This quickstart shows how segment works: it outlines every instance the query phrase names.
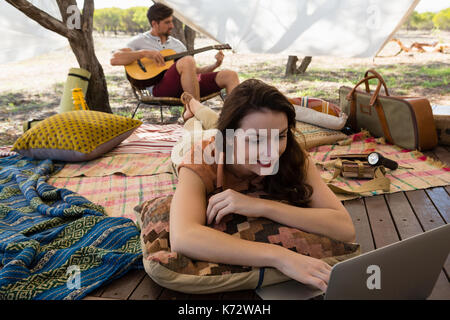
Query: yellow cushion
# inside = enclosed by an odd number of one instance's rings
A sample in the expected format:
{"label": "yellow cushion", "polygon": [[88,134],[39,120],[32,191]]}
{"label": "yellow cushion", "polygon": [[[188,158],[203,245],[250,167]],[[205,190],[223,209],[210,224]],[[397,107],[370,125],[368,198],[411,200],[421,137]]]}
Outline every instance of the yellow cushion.
{"label": "yellow cushion", "polygon": [[48,159],[68,161],[84,161],[93,159],[109,151],[125,139],[132,134],[132,132],[142,124],[141,121],[103,112],[79,110],[55,115],[41,122],[24,133],[14,144],[13,150],[25,156],[38,159]]}

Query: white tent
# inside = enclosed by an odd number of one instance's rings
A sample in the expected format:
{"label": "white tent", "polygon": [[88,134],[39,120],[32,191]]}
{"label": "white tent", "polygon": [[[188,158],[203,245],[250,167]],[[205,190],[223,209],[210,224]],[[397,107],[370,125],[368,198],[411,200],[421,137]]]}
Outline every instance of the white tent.
{"label": "white tent", "polygon": [[[53,32],[46,29],[38,24],[5,1],[0,1],[0,32],[1,36],[0,47],[0,64],[23,60],[63,47],[68,45],[67,39]],[[56,18],[62,19],[57,6],[56,1],[42,0],[29,0],[30,3],[50,14]]]}
{"label": "white tent", "polygon": [[[398,28],[414,9],[419,0],[248,0],[229,0],[225,1],[209,0],[155,0],[167,4],[175,9],[175,15],[187,24],[221,43],[229,43],[236,52],[275,53],[316,56],[327,55],[350,57],[371,57],[378,53]],[[66,46],[68,41],[63,37],[44,28],[4,1],[0,1],[0,31],[2,35],[0,43],[0,64],[22,60]],[[28,0],[34,5],[59,19],[61,18],[55,0]]]}
{"label": "white tent", "polygon": [[420,0],[258,0],[229,0],[225,1],[205,0],[155,0],[171,6],[175,11],[175,16],[198,31],[207,35],[221,43],[229,43],[236,52],[271,53],[277,53],[314,56],[326,55],[342,57],[371,57],[377,54],[412,12]]}

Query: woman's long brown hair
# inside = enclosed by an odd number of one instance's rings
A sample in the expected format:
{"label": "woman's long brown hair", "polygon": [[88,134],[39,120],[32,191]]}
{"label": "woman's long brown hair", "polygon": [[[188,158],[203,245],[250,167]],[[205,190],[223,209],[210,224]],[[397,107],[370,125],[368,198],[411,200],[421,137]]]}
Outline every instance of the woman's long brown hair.
{"label": "woman's long brown hair", "polygon": [[[279,169],[276,174],[267,176],[263,179],[264,183],[264,191],[268,193],[271,199],[278,200],[283,200],[297,206],[307,206],[313,191],[311,186],[306,183],[306,153],[295,138],[296,125],[295,114],[295,109],[285,96],[276,88],[261,81],[256,79],[250,79],[243,82],[239,85],[227,96],[221,113],[218,120],[217,127],[218,131],[225,137],[226,129],[239,129],[241,121],[245,116],[253,112],[270,110],[285,113],[288,120],[287,145],[285,151],[281,156],[279,160]],[[223,150],[226,150],[225,144]]]}

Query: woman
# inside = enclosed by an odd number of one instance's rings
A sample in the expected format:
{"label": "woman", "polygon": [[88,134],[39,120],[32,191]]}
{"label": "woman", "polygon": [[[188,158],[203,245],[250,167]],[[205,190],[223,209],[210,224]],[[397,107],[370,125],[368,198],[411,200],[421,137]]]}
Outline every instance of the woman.
{"label": "woman", "polygon": [[[198,260],[238,265],[274,267],[289,277],[303,283],[312,285],[325,291],[328,283],[331,267],[321,260],[303,255],[277,245],[242,240],[206,226],[218,222],[225,216],[234,213],[250,217],[263,217],[291,227],[343,241],[355,241],[355,231],[349,213],[322,180],[313,162],[295,139],[295,112],[291,103],[275,88],[252,78],[237,86],[228,96],[218,119],[214,112],[187,95],[182,96],[187,105],[184,115],[188,129],[199,119],[204,129],[209,129],[214,125],[224,138],[228,129],[249,131],[244,149],[238,151],[238,143],[230,150],[227,139],[223,139],[224,148],[220,149],[221,143],[215,143],[217,137],[201,143],[202,150],[212,146],[213,150],[224,150],[221,159],[232,158],[234,162],[216,163],[193,163],[193,150],[178,167],[178,185],[172,201],[170,215],[170,240],[172,250]],[[249,151],[253,143],[260,138],[256,132],[270,132],[279,132],[278,153],[265,152],[252,162]],[[238,156],[245,155],[245,163],[237,163]],[[228,157],[225,152],[233,152],[235,157]],[[269,133],[266,141],[274,141]]]}

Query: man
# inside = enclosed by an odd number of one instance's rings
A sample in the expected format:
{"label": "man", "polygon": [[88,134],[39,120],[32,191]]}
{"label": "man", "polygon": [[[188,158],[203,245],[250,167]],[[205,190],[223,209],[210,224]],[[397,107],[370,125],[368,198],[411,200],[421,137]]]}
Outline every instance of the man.
{"label": "man", "polygon": [[[190,93],[194,98],[198,100],[202,97],[225,88],[229,94],[239,83],[239,79],[236,72],[229,70],[224,70],[217,72],[213,71],[223,63],[224,55],[220,50],[215,56],[216,62],[212,65],[200,68],[196,66],[196,62],[192,56],[186,56],[176,61],[174,65],[166,71],[162,79],[155,85],[149,88],[149,89],[155,97],[163,96],[168,97],[180,97],[184,91]],[[166,49],[172,49],[178,53],[188,51],[182,42],[170,36],[171,31],[174,27],[173,22],[173,10],[162,3],[157,3],[149,8],[147,16],[151,26],[151,30],[135,37],[127,44],[127,47],[116,51],[111,59],[111,65],[127,65],[138,59],[146,57],[154,60],[159,64],[164,65],[163,57],[159,51]]]}

